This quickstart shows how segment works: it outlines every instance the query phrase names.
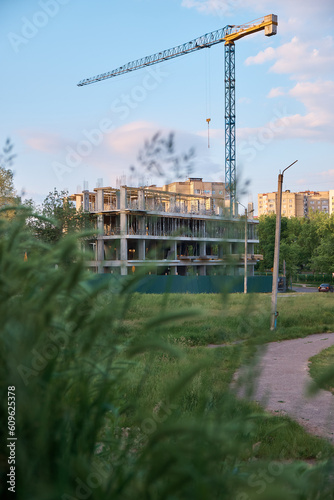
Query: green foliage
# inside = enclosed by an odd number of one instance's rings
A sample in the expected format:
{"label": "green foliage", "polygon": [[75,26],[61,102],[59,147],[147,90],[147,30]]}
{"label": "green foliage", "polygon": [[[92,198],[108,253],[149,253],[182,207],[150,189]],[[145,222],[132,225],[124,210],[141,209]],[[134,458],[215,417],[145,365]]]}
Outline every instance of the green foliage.
{"label": "green foliage", "polygon": [[[6,206],[12,205],[13,206],[18,204],[19,200],[14,187],[13,178],[14,175],[12,171],[9,167],[12,166],[13,160],[16,155],[12,153],[13,145],[10,140],[11,139],[7,139],[4,148],[3,146],[2,154],[0,154],[0,208]],[[6,210],[7,211],[2,212],[2,217],[11,218],[15,212]]]}
{"label": "green foliage", "polygon": [[[52,245],[34,238],[25,222],[32,214],[22,207],[11,222],[0,220],[0,350],[1,434],[6,444],[0,449],[1,495],[19,500],[128,499],[138,498],[150,500],[171,499],[264,499],[309,500],[332,497],[333,473],[331,462],[324,461],[311,468],[303,463],[290,463],[285,459],[310,454],[314,458],[317,445],[324,454],[332,452],[313,437],[313,446],[292,445],[287,431],[284,440],[275,439],[276,432],[289,425],[287,420],[278,421],[262,412],[254,405],[247,405],[235,399],[228,387],[233,372],[241,361],[252,355],[254,347],[232,347],[231,351],[208,351],[179,348],[168,344],[161,338],[167,324],[190,319],[160,298],[161,311],[148,315],[140,303],[133,306],[145,314],[144,319],[128,336],[123,333],[131,316],[129,308],[133,297],[124,290],[117,294],[108,288],[108,281],[92,283],[85,271],[83,257],[78,250],[78,236],[71,232]],[[8,491],[8,404],[8,387],[16,396],[15,435],[15,496]],[[294,426],[292,435],[305,440],[298,428]],[[273,441],[278,445],[272,455],[270,445]]]}
{"label": "green foliage", "polygon": [[131,166],[130,171],[140,179],[145,175],[149,174],[154,176],[163,177],[166,184],[172,181],[173,178],[182,179],[190,176],[193,169],[193,163],[195,154],[195,150],[191,148],[186,152],[181,153],[176,151],[175,138],[174,133],[169,133],[166,137],[162,136],[161,132],[156,132],[150,140],[146,140],[143,148],[139,151],[138,158],[138,167]]}
{"label": "green foliage", "polygon": [[311,377],[313,378],[316,383],[316,386],[323,389],[330,390],[334,395],[334,346],[332,346],[326,349],[325,349],[318,354],[310,358],[310,364],[309,368]]}
{"label": "green foliage", "polygon": [[[288,219],[282,216],[281,225],[280,262],[280,269],[283,270],[283,259],[286,263],[287,278],[295,276],[297,272],[308,270],[321,273],[334,273],[334,214],[330,215],[320,212],[312,212],[307,219],[298,217]],[[260,252],[264,254],[264,259],[259,266],[260,271],[273,267],[275,236],[276,214],[266,216],[261,216],[259,224],[259,238],[260,242],[259,246]]]}
{"label": "green foliage", "polygon": [[53,192],[49,192],[43,203],[41,208],[35,208],[36,213],[44,217],[33,217],[29,219],[28,224],[37,238],[46,243],[55,243],[61,239],[65,234],[86,230],[93,227],[93,221],[90,214],[82,211],[77,211],[75,207],[68,198],[68,192],[64,190],[60,192],[55,188]]}

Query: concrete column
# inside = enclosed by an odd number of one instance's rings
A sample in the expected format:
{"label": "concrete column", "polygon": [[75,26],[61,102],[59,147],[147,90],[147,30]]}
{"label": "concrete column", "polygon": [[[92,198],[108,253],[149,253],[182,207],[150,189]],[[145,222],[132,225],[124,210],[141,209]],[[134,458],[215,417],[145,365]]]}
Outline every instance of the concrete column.
{"label": "concrete column", "polygon": [[83,206],[82,204],[83,211],[89,211],[89,192],[88,190],[84,190],[83,193]]}
{"label": "concrete column", "polygon": [[121,211],[120,216],[120,235],[122,236],[126,236],[127,234],[127,215],[124,211],[123,214]]}
{"label": "concrete column", "polygon": [[199,275],[202,276],[206,276],[206,267],[204,264],[203,266],[199,266]]}
{"label": "concrete column", "polygon": [[79,212],[82,207],[82,199],[81,195],[76,195],[76,210]]}
{"label": "concrete column", "polygon": [[121,271],[121,275],[127,275],[127,268],[126,264],[128,259],[127,231],[127,215],[125,211],[127,207],[127,191],[126,187],[122,186],[119,193],[119,209],[121,210],[120,217],[120,236],[121,234],[120,243],[120,249]]}
{"label": "concrete column", "polygon": [[139,260],[145,260],[145,250],[146,244],[145,240],[139,240],[138,243],[138,248]]}
{"label": "concrete column", "polygon": [[173,256],[172,259],[175,260],[177,259],[177,241],[174,241],[173,243],[172,241],[171,248],[173,252]]}
{"label": "concrete column", "polygon": [[121,237],[120,242],[120,250],[121,270],[121,275],[127,275],[127,270],[126,263],[128,259],[127,258],[127,241],[126,237]]}
{"label": "concrete column", "polygon": [[127,190],[124,186],[120,188],[120,210],[124,210],[127,209]]}
{"label": "concrete column", "polygon": [[141,210],[145,210],[145,202],[144,191],[142,190],[138,190],[138,209]]}
{"label": "concrete column", "polygon": [[171,196],[170,199],[170,212],[175,212],[176,202],[176,196]]}
{"label": "concrete column", "polygon": [[206,254],[206,242],[201,241],[200,244],[200,256],[205,256]]}
{"label": "concrete column", "polygon": [[96,208],[98,212],[102,212],[104,209],[104,190],[102,189],[98,189],[97,192],[97,206]]}

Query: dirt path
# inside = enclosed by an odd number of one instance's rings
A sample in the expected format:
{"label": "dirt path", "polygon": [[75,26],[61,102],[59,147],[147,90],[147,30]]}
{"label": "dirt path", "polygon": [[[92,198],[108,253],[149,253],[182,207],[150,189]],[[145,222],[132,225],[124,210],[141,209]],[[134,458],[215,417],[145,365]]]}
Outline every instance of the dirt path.
{"label": "dirt path", "polygon": [[[317,334],[301,339],[296,339],[279,342],[274,342],[267,345],[258,365],[260,372],[256,380],[254,392],[251,398],[272,412],[289,415],[310,432],[327,439],[334,443],[334,396],[328,391],[322,390],[313,397],[306,396],[306,389],[311,380],[308,368],[308,359],[334,343],[334,332],[325,334]],[[237,391],[240,397],[245,397],[244,388]],[[240,377],[240,372],[236,377]]]}

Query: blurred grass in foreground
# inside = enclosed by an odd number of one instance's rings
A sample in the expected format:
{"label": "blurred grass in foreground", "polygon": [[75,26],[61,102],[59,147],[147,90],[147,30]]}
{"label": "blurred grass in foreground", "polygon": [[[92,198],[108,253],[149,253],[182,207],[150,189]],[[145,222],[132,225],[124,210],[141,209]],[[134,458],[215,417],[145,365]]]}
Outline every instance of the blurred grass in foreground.
{"label": "blurred grass in foreground", "polygon": [[[7,387],[15,386],[16,400],[15,497],[20,500],[129,499],[137,498],[154,500],[167,499],[304,499],[333,498],[332,448],[328,444],[309,436],[290,420],[268,416],[256,406],[237,401],[228,389],[235,368],[252,357],[255,346],[247,343],[216,350],[189,347],[189,343],[180,340],[180,325],[189,324],[186,331],[193,329],[198,339],[203,318],[188,310],[194,306],[193,298],[186,297],[182,308],[163,298],[154,310],[143,306],[140,297],[134,297],[123,291],[115,295],[105,282],[99,289],[89,286],[82,256],[78,251],[78,236],[67,236],[54,246],[38,243],[24,225],[28,212],[19,210],[11,223],[0,220],[0,315],[1,319],[0,352],[1,426],[2,446],[0,450],[1,494],[3,498],[12,494],[8,492],[7,405]],[[217,337],[212,337],[208,327],[207,338],[221,340],[220,332],[228,332],[227,339],[231,341],[249,337],[250,304],[233,304],[233,299],[219,298],[212,299],[218,319]],[[223,316],[238,317],[237,332],[221,326]],[[301,462],[300,458],[318,458],[316,466]]]}
{"label": "blurred grass in foreground", "polygon": [[332,346],[326,349],[325,349],[318,354],[310,358],[310,366],[309,368],[311,377],[313,378],[317,386],[323,389],[331,391],[334,395],[334,346]]}

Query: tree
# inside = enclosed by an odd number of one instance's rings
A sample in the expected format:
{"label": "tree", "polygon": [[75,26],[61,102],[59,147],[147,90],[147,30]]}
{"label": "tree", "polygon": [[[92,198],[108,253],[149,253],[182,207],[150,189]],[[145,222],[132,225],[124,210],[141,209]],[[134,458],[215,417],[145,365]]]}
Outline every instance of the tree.
{"label": "tree", "polygon": [[311,260],[311,267],[315,272],[322,273],[334,273],[334,234],[328,234],[322,238],[317,247]]}
{"label": "tree", "polygon": [[[9,167],[12,166],[13,160],[16,155],[12,154],[13,146],[9,138],[7,139],[5,145],[2,150],[2,154],[0,154],[0,208],[5,206],[12,205],[17,205],[20,200],[15,190],[13,180],[14,175],[12,171]],[[5,211],[7,217],[12,216],[12,212]]]}
{"label": "tree", "polygon": [[[259,232],[259,247],[260,251],[263,255],[263,261],[261,261],[259,266],[260,270],[270,269],[273,265],[274,257],[275,240],[276,224],[276,217],[275,213],[270,215],[264,215],[260,217]],[[285,239],[287,234],[287,220],[284,216],[281,220],[281,241]]]}
{"label": "tree", "polygon": [[[286,271],[288,278],[299,271],[308,270],[324,273],[334,272],[334,215],[329,216],[328,214],[321,212],[312,212],[308,218],[294,217],[289,219],[282,218],[281,230],[280,253],[280,265],[282,270],[283,259],[286,263]],[[262,270],[272,267],[274,252],[275,231],[276,221],[276,215],[260,216],[259,233],[260,245],[259,243],[260,252],[263,253],[264,258],[259,267]]]}
{"label": "tree", "polygon": [[43,217],[31,218],[29,224],[38,239],[48,243],[55,243],[61,239],[65,234],[81,231],[92,227],[92,219],[89,213],[81,211],[77,211],[74,205],[68,198],[68,192],[64,190],[59,192],[55,187],[54,192],[49,192],[43,203],[41,208],[37,210],[37,214]]}

